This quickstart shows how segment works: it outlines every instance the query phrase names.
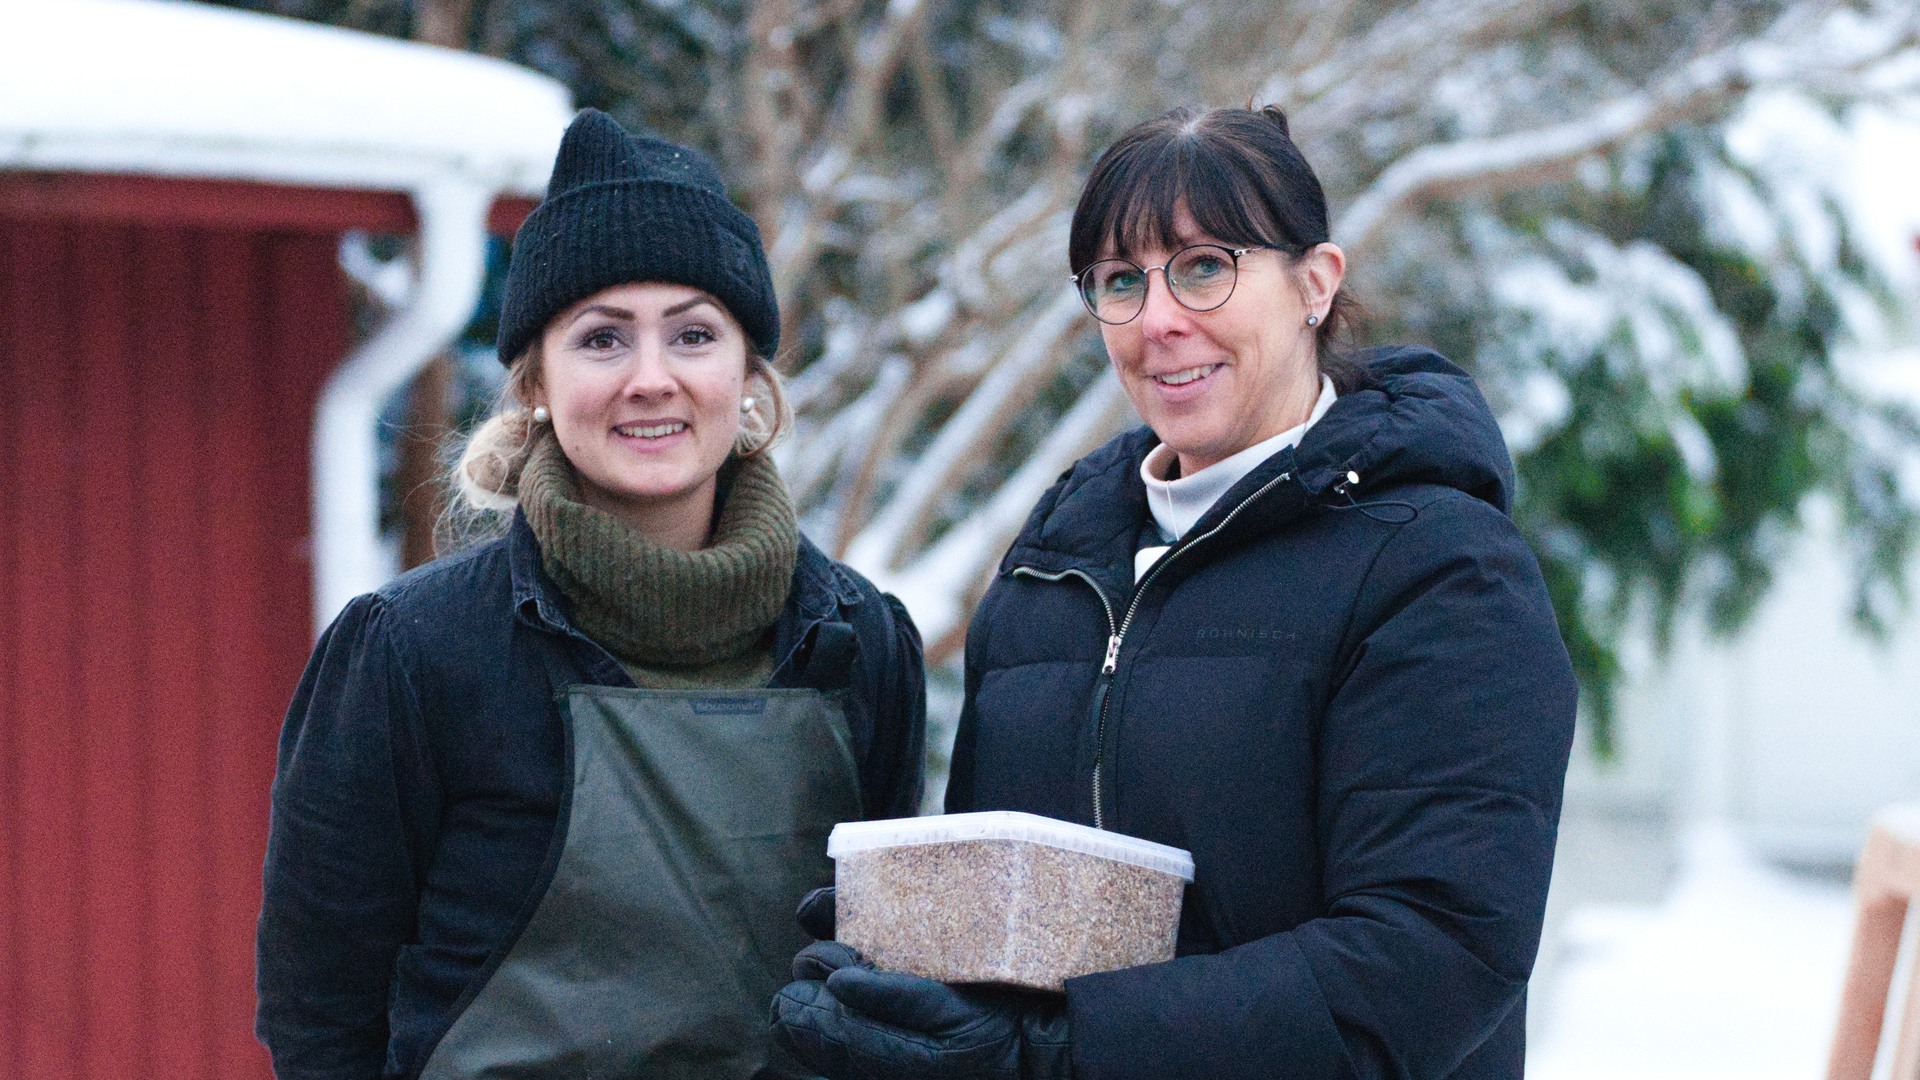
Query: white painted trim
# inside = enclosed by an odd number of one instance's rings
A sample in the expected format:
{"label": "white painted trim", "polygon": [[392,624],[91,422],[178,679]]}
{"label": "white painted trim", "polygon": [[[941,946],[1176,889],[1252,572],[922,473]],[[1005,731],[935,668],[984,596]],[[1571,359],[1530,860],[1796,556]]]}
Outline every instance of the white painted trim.
{"label": "white painted trim", "polygon": [[484,274],[488,213],[494,197],[493,188],[457,178],[443,178],[412,192],[419,217],[416,284],[410,298],[352,353],[330,378],[319,405],[312,443],[314,602],[315,632],[323,629],[353,597],[379,587],[397,571],[382,548],[379,525],[378,413],[384,401],[459,335],[477,304]]}

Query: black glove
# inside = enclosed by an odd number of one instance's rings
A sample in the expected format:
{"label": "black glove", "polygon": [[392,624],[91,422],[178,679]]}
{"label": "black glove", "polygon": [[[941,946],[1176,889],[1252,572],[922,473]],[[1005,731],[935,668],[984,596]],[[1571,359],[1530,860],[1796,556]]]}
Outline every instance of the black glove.
{"label": "black glove", "polygon": [[775,1040],[804,1063],[833,1080],[1071,1080],[1067,1018],[1063,997],[995,988],[957,988],[916,976],[873,970],[854,950],[838,942],[822,941],[804,949],[793,962],[794,981],[778,992],[773,1004],[772,1029]]}
{"label": "black glove", "polygon": [[801,901],[796,911],[796,920],[805,932],[817,941],[831,941],[836,935],[836,893],[833,885],[812,889]]}

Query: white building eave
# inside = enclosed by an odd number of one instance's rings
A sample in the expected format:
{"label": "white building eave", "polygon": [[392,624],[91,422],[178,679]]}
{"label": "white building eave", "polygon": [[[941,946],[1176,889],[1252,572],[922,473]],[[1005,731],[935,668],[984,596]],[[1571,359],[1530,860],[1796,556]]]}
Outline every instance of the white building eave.
{"label": "white building eave", "polygon": [[572,107],[566,87],[537,73],[489,58],[286,19],[170,0],[0,0],[0,168],[240,179],[316,186],[405,190],[453,174],[507,193],[538,195]]}

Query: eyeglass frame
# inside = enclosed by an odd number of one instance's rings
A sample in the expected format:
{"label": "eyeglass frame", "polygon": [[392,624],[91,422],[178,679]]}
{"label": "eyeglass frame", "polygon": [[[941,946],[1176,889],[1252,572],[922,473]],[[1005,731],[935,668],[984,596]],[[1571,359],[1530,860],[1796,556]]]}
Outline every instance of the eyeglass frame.
{"label": "eyeglass frame", "polygon": [[[1115,256],[1096,260],[1069,277],[1087,313],[1103,325],[1114,326],[1126,325],[1137,319],[1144,313],[1147,296],[1144,287],[1138,309],[1126,319],[1115,322],[1104,319],[1099,316],[1080,281],[1083,276],[1103,262],[1112,261],[1123,262],[1140,271],[1144,278],[1154,269],[1160,270],[1169,295],[1180,306],[1197,314],[1217,310],[1225,305],[1237,289],[1239,259],[1249,253],[1265,250],[1280,250],[1271,245],[1256,245],[1238,248],[1230,248],[1223,244],[1207,242],[1188,245],[1174,252],[1165,263],[1155,266],[1141,266],[1131,260]],[[1172,284],[1169,271],[1172,263],[1187,252],[1202,247],[1210,247],[1228,252],[1231,257],[1235,277],[1225,296],[1217,303],[1207,308],[1197,308],[1185,302]]]}

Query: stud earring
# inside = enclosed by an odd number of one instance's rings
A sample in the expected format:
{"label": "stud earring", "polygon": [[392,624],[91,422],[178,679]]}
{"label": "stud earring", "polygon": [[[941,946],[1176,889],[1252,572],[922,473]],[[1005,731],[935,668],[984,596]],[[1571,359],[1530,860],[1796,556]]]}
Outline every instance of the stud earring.
{"label": "stud earring", "polygon": [[1311,313],[1306,319],[1306,325],[1310,327],[1317,326],[1320,320],[1319,316]]}
{"label": "stud earring", "polygon": [[743,413],[751,412],[755,404],[755,400],[752,396],[747,396],[742,399],[740,408]]}
{"label": "stud earring", "polygon": [[537,423],[545,423],[549,421],[551,416],[549,409],[543,405],[537,405],[532,410],[532,419]]}

